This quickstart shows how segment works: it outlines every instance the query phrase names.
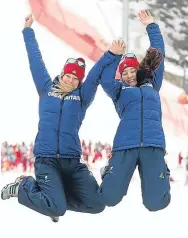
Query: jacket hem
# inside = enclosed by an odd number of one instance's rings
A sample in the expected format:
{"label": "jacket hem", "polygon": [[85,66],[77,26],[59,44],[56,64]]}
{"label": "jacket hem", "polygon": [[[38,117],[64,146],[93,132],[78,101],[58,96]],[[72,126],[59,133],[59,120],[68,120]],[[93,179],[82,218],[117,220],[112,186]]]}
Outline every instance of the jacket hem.
{"label": "jacket hem", "polygon": [[70,155],[66,154],[60,154],[58,157],[57,154],[45,154],[39,153],[41,154],[37,153],[39,154],[34,154],[34,157],[37,158],[37,157],[44,158],[57,158],[64,159],[68,158],[72,159],[70,158],[80,159],[81,157],[81,155],[74,155],[68,154]]}
{"label": "jacket hem", "polygon": [[112,153],[118,151],[128,149],[147,147],[155,147],[163,149],[165,151],[166,151],[166,147],[163,145],[152,144],[144,143],[142,147],[140,144],[131,145],[127,145],[118,147],[114,147],[113,146]]}

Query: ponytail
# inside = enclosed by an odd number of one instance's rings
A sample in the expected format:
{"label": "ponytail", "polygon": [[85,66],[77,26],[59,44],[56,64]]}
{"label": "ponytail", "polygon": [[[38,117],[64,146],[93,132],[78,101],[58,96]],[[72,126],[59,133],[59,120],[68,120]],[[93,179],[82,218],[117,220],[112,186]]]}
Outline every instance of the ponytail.
{"label": "ponytail", "polygon": [[141,62],[139,66],[139,68],[137,72],[137,85],[138,87],[147,82],[148,82],[150,81],[148,80],[153,78],[153,74],[155,70],[159,67],[162,61],[162,56],[163,58],[161,51],[155,48],[152,48],[148,49],[145,56]]}
{"label": "ponytail", "polygon": [[157,50],[159,49],[153,48],[149,48],[151,49],[147,50],[146,54],[143,60],[141,61],[139,69],[144,70],[148,71],[147,72],[148,78],[152,77],[153,72],[159,67],[162,61],[162,55],[161,51]]}

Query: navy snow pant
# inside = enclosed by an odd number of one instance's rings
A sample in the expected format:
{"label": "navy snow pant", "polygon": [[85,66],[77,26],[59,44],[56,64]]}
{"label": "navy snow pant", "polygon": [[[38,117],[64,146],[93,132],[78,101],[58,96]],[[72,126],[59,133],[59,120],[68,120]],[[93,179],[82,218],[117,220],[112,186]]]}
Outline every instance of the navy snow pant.
{"label": "navy snow pant", "polygon": [[103,204],[100,204],[97,195],[97,191],[99,187],[95,179],[90,172],[85,164],[80,163],[80,159],[66,159],[44,158],[36,158],[35,163],[35,172],[36,180],[30,176],[24,178],[19,187],[18,196],[18,201],[27,207],[47,216],[63,216],[67,210],[86,213],[93,213],[91,214],[99,213],[103,211],[105,207]]}
{"label": "navy snow pant", "polygon": [[119,203],[122,199],[127,193],[128,187],[136,167],[137,165],[139,171],[141,182],[141,186],[143,202],[144,206],[150,211],[157,211],[166,208],[169,204],[171,199],[170,190],[170,172],[164,159],[164,150],[159,148],[145,147],[131,149],[120,151],[115,152],[110,160],[108,165],[103,176],[103,181],[100,187],[99,191],[101,199],[105,205],[110,206],[114,206]]}

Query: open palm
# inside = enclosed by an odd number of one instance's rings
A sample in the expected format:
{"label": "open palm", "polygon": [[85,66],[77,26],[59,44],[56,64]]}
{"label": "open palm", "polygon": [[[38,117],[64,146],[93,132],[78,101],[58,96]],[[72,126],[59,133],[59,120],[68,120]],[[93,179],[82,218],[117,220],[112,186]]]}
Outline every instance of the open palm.
{"label": "open palm", "polygon": [[151,14],[148,10],[141,10],[138,14],[139,19],[143,25],[147,26],[148,25],[155,22],[155,21],[152,15]]}

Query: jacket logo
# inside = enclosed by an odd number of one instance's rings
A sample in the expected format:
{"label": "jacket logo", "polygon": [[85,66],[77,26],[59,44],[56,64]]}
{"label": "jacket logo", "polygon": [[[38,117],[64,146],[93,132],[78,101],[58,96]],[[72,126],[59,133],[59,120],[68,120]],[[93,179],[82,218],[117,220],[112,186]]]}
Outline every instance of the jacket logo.
{"label": "jacket logo", "polygon": [[48,92],[48,96],[52,96],[57,98],[61,98],[59,99],[63,98],[63,96],[57,93],[53,92]]}
{"label": "jacket logo", "polygon": [[147,86],[152,87],[154,86],[150,83],[146,83],[142,85],[139,87]]}
{"label": "jacket logo", "polygon": [[[80,101],[80,96],[72,95],[68,96],[66,96],[65,95],[64,100],[73,100]],[[63,97],[63,96],[58,94],[54,92],[48,92],[48,96],[51,96],[62,99]]]}
{"label": "jacket logo", "polygon": [[122,86],[122,89],[131,88],[135,88],[135,86]]}
{"label": "jacket logo", "polygon": [[[154,86],[150,83],[147,83],[140,86],[141,87],[146,87],[147,86],[152,87]],[[122,89],[131,88],[135,88],[137,86],[122,86]]]}
{"label": "jacket logo", "polygon": [[80,96],[77,96],[71,95],[69,96],[65,96],[64,100],[75,100],[80,101]]}

